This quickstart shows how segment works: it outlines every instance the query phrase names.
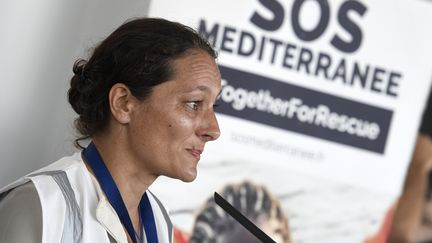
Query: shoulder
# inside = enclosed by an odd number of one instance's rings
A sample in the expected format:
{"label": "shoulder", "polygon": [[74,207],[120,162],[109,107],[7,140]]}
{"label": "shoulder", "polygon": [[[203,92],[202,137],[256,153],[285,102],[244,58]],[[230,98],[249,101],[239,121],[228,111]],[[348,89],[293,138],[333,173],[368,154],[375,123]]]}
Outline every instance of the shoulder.
{"label": "shoulder", "polygon": [[40,198],[41,198],[42,206],[45,207],[47,203],[57,208],[59,205],[64,204],[66,198],[71,199],[70,194],[81,193],[83,187],[87,186],[92,183],[85,183],[91,180],[88,178],[88,172],[81,158],[80,153],[77,153],[71,156],[64,157],[53,163],[22,178],[23,181],[31,180],[35,186]]}
{"label": "shoulder", "polygon": [[45,177],[38,177],[40,176],[49,175],[49,176],[53,174],[57,171],[63,171],[72,170],[75,168],[79,168],[80,166],[84,168],[80,153],[76,153],[71,156],[64,157],[53,163],[49,165],[38,170],[32,172],[11,183],[0,189],[0,195],[21,185],[31,180],[34,182],[34,179],[39,178],[37,179],[42,179]]}
{"label": "shoulder", "polygon": [[[99,229],[97,223],[93,222],[92,210],[97,207],[98,199],[94,183],[91,178],[90,174],[82,160],[80,153],[77,153],[71,156],[65,157],[41,169],[31,173],[23,177],[15,182],[0,190],[0,204],[3,208],[2,213],[9,210],[17,202],[29,203],[21,206],[31,211],[33,210],[39,212],[37,219],[38,223],[33,220],[28,224],[38,226],[43,238],[36,242],[60,242],[65,234],[75,239],[80,239],[83,225],[83,217],[87,218],[86,222],[96,229]],[[13,219],[17,223],[10,227],[22,230],[20,221],[28,220],[29,213],[22,210],[22,220]],[[0,214],[0,221],[4,222],[8,221],[4,214]],[[8,242],[34,242],[32,241],[22,240],[20,241],[5,241]],[[3,237],[2,230],[7,229],[1,225],[0,236]],[[34,196],[32,201],[26,198],[30,194]],[[37,206],[29,202],[38,202]],[[13,214],[7,215],[12,218]]]}
{"label": "shoulder", "polygon": [[[42,234],[43,239],[36,242],[60,242],[64,234],[69,232],[70,226],[80,230],[76,232],[82,232],[82,211],[88,211],[90,207],[97,204],[97,197],[89,173],[82,160],[80,153],[77,153],[71,156],[65,157],[41,169],[31,173],[23,177],[0,191],[0,203],[8,205],[7,209],[17,202],[26,201],[30,202],[35,200],[27,200],[25,196],[29,194],[27,185],[31,185],[31,194],[36,198],[38,203],[37,207],[32,204],[25,204],[24,207],[31,211],[32,209],[39,212],[38,224],[30,223],[41,226],[39,230]],[[23,220],[27,219],[26,212],[23,216]],[[17,222],[17,226],[21,224],[19,220],[13,220]],[[19,242],[33,242],[24,240]],[[1,215],[0,220],[3,220],[3,215]],[[22,230],[20,226],[16,228]]]}
{"label": "shoulder", "polygon": [[73,156],[64,157],[53,163],[24,177],[24,180],[31,180],[34,184],[40,196],[46,195],[51,198],[56,192],[61,199],[68,194],[73,192],[78,193],[82,192],[83,187],[92,186],[88,171],[85,166],[80,153],[75,153]]}
{"label": "shoulder", "polygon": [[32,182],[28,182],[9,191],[9,192],[2,195],[0,199],[0,234],[5,242],[41,242],[42,238],[42,212],[39,195]]}
{"label": "shoulder", "polygon": [[[75,188],[75,181],[82,181],[83,175],[85,175],[85,168],[78,152],[72,156],[64,157],[53,163],[43,168],[33,172],[8,185],[0,190],[0,202],[4,205],[9,205],[22,200],[29,203],[33,201],[37,201],[39,209],[42,209],[44,219],[46,212],[56,212],[60,215],[63,215],[59,212],[64,212],[66,208],[66,203],[65,199],[70,194],[74,192],[73,188]],[[29,196],[33,196],[31,200],[23,200]],[[30,209],[35,207],[29,207]]]}

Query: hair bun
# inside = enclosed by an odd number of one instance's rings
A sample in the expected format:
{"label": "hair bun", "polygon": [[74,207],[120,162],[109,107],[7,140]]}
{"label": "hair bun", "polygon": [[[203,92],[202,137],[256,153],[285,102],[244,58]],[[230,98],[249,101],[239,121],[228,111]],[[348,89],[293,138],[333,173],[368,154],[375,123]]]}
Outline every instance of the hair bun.
{"label": "hair bun", "polygon": [[92,82],[87,82],[91,80],[85,75],[85,68],[87,61],[83,59],[78,59],[73,66],[73,71],[74,75],[71,80],[71,86],[68,92],[69,101],[73,108],[77,114],[82,115],[85,111],[89,106],[88,102],[92,102],[89,100],[92,96],[92,92],[94,88]]}
{"label": "hair bun", "polygon": [[82,79],[85,79],[85,67],[87,63],[88,62],[84,59],[79,59],[74,63],[73,68],[73,72],[75,75],[79,75]]}

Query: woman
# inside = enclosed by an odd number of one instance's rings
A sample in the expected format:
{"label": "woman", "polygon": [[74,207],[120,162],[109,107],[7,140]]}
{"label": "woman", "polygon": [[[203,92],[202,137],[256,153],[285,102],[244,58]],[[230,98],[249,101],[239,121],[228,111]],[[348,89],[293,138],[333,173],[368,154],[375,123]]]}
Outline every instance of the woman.
{"label": "woman", "polygon": [[220,89],[220,75],[215,61],[216,55],[212,47],[193,30],[181,24],[159,19],[146,18],[133,20],[122,25],[103,41],[94,51],[88,62],[81,60],[75,63],[73,70],[75,74],[72,78],[68,95],[70,103],[79,116],[75,124],[82,136],[76,140],[76,144],[90,137],[91,143],[83,151],[72,156],[63,158],[47,167],[35,172],[4,188],[0,197],[0,242],[172,242],[172,225],[163,206],[148,188],[161,174],[187,182],[193,181],[197,174],[196,167],[206,142],[217,139],[220,133],[213,107]]}

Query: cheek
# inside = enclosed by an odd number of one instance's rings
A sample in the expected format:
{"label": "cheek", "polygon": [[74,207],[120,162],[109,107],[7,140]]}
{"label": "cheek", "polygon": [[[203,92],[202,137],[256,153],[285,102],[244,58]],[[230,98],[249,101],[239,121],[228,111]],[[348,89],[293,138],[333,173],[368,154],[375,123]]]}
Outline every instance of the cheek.
{"label": "cheek", "polygon": [[168,126],[168,132],[171,136],[180,138],[181,137],[187,138],[188,137],[193,134],[195,130],[196,124],[193,120],[187,117],[177,117],[169,120]]}

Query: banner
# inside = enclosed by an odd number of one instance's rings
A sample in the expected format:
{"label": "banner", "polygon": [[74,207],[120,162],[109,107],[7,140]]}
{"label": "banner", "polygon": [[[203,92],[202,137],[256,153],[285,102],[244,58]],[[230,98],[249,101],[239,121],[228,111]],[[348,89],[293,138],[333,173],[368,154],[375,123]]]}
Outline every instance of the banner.
{"label": "banner", "polygon": [[[200,232],[209,237],[221,232],[211,233],[217,227],[213,225],[198,227],[200,216],[209,205],[204,203],[215,190],[222,191],[235,202],[236,195],[256,203],[258,191],[268,191],[274,207],[282,209],[279,225],[284,225],[283,217],[287,217],[287,234],[273,234],[281,243],[290,235],[292,242],[362,242],[378,228],[384,214],[399,194],[410,158],[420,119],[430,86],[432,71],[429,59],[432,55],[432,34],[426,31],[432,20],[432,4],[425,1],[348,1],[304,0],[282,1],[273,0],[205,1],[192,0],[177,2],[160,0],[151,2],[149,15],[178,21],[197,29],[219,52],[218,62],[222,78],[222,89],[217,110],[222,136],[215,142],[208,144],[199,166],[198,180],[190,184],[179,184],[163,178],[153,187],[167,202],[173,213],[174,224],[193,237]],[[245,211],[247,203],[238,203]],[[248,199],[247,192],[255,190]]]}

